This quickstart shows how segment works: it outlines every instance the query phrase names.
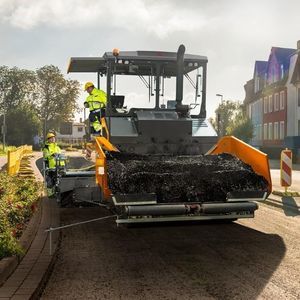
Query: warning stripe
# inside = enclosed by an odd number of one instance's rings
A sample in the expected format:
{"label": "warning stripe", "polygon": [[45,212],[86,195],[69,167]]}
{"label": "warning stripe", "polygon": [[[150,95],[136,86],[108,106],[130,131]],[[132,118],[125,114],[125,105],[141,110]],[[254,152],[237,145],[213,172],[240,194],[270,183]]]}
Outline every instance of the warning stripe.
{"label": "warning stripe", "polygon": [[290,153],[284,152],[283,151],[281,158],[281,160],[285,163],[290,167],[291,167],[292,160],[291,159],[291,151]]}
{"label": "warning stripe", "polygon": [[281,185],[286,187],[291,185],[292,181],[292,152],[289,150],[285,150],[281,152]]}
{"label": "warning stripe", "polygon": [[282,172],[281,175],[282,182],[286,183],[285,184],[284,186],[289,185],[287,186],[291,185],[291,177],[290,175],[285,173],[286,172]]}
{"label": "warning stripe", "polygon": [[91,157],[92,150],[93,149],[87,146],[86,149],[86,157],[89,158]]}
{"label": "warning stripe", "polygon": [[288,174],[291,174],[291,167],[287,164],[284,162],[282,162],[282,171],[283,171]]}

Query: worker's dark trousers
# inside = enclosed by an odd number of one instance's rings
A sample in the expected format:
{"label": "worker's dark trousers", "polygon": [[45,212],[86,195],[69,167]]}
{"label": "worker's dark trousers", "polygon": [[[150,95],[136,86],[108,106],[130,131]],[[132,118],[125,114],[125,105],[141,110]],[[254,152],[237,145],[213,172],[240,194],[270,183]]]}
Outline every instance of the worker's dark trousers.
{"label": "worker's dark trousers", "polygon": [[46,180],[47,188],[51,188],[55,185],[56,181],[56,177],[55,170],[49,170],[49,168],[46,172]]}
{"label": "worker's dark trousers", "polygon": [[95,120],[96,122],[96,117],[99,121],[101,118],[101,117],[105,117],[105,110],[103,107],[101,110],[101,114],[100,111],[91,111],[89,115],[89,119],[92,124]]}
{"label": "worker's dark trousers", "polygon": [[[96,121],[98,120],[100,121],[102,117],[105,117],[105,108],[102,108],[100,113],[100,111],[91,111],[89,115],[89,120],[91,124]],[[92,126],[91,127],[91,132],[92,134],[97,133]]]}

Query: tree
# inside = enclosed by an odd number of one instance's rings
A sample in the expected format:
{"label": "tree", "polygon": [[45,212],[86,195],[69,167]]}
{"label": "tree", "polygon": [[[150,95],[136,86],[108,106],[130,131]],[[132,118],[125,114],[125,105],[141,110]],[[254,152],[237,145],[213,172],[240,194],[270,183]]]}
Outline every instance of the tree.
{"label": "tree", "polygon": [[[0,66],[0,90],[2,97],[0,97],[1,122],[1,126],[6,125],[6,142],[13,145],[20,145],[23,143],[32,143],[32,136],[31,135],[33,130],[37,130],[39,122],[35,114],[35,110],[33,104],[33,99],[32,95],[35,87],[35,73],[32,71],[16,68],[18,67],[9,68],[5,66]],[[4,141],[2,130],[1,129],[2,140]],[[3,121],[5,116],[5,122]]]}
{"label": "tree", "polygon": [[251,121],[246,114],[245,107],[241,104],[240,103],[237,109],[237,112],[227,128],[227,133],[228,135],[232,135],[244,141],[245,142],[249,142],[253,137],[254,128],[252,123]]}
{"label": "tree", "polygon": [[227,101],[222,101],[222,102],[218,107],[215,112],[216,114],[216,120],[215,124],[219,136],[223,136],[227,134],[226,130],[233,118],[237,109],[237,102],[236,102],[229,100],[225,100]]}
{"label": "tree", "polygon": [[53,128],[58,129],[61,122],[70,121],[74,116],[75,111],[78,110],[77,99],[79,95],[79,82],[77,81],[65,79],[59,69],[52,65],[41,67],[36,71],[37,77],[37,84],[36,88],[37,94],[37,112],[40,119],[43,122],[44,136],[48,128]]}
{"label": "tree", "polygon": [[26,102],[29,103],[33,103],[33,99],[32,96],[35,88],[35,84],[36,78],[34,71],[22,69],[16,68],[18,67],[9,68],[5,66],[0,66],[0,91],[5,97],[1,97],[0,108],[6,112],[17,107],[22,103]]}
{"label": "tree", "polygon": [[212,123],[218,132],[220,136],[228,135],[232,135],[248,143],[253,137],[253,126],[251,120],[247,117],[244,105],[239,102],[237,102],[230,100],[228,100],[221,103],[215,112],[216,114],[216,120]]}
{"label": "tree", "polygon": [[38,134],[41,129],[41,123],[38,117],[32,104],[23,103],[16,108],[8,111],[7,116],[7,120],[6,122],[8,130],[7,139],[8,144],[18,146],[26,144],[33,144],[33,136]]}

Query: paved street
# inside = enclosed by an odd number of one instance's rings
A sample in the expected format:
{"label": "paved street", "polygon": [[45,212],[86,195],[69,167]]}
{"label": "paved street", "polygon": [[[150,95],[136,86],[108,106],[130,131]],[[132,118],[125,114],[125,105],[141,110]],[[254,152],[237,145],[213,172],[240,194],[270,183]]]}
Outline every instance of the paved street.
{"label": "paved street", "polygon": [[[149,226],[128,228],[124,227],[117,227],[112,219],[67,229],[62,234],[61,245],[53,272],[41,299],[240,299],[300,299],[300,284],[299,280],[300,268],[299,260],[300,234],[300,217],[288,217],[281,211],[262,205],[254,219],[244,220],[229,224],[212,224]],[[63,224],[90,219],[109,214],[102,208],[71,208],[62,210],[61,219]]]}

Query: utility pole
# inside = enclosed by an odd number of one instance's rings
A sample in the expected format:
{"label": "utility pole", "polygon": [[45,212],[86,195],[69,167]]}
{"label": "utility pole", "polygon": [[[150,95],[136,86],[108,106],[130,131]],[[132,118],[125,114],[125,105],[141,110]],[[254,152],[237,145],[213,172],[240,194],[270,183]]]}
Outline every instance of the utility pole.
{"label": "utility pole", "polygon": [[4,89],[2,94],[3,110],[3,122],[2,127],[3,143],[3,152],[5,152],[6,138],[6,112],[5,97],[5,93]]}

